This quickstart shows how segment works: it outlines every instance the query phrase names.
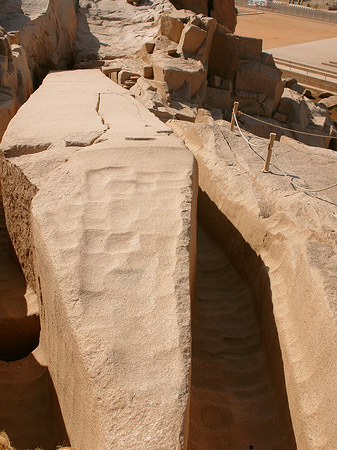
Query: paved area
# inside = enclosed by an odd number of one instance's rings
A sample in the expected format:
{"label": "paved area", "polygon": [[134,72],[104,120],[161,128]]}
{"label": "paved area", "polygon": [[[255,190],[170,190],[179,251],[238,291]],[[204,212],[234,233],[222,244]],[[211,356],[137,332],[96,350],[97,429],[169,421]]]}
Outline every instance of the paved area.
{"label": "paved area", "polygon": [[[337,38],[337,25],[331,24],[290,16],[268,12],[261,14],[238,15],[238,23],[236,29],[235,34],[263,39],[263,48],[268,49],[298,44],[332,38]],[[239,13],[255,12],[254,8],[245,8],[239,7]]]}
{"label": "paved area", "polygon": [[268,49],[268,51],[277,57],[315,66],[337,72],[337,68],[329,67],[322,64],[322,62],[337,61],[337,37],[328,39],[324,39],[311,42]]}

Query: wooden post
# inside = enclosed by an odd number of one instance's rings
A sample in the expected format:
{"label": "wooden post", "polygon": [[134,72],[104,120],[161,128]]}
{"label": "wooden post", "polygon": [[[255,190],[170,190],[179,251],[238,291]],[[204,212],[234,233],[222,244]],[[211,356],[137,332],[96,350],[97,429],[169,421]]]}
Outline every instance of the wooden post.
{"label": "wooden post", "polygon": [[230,127],[230,131],[232,132],[234,128],[235,122],[235,116],[237,117],[238,108],[239,106],[239,102],[234,102],[234,106],[233,108],[231,122]]}
{"label": "wooden post", "polygon": [[263,171],[264,173],[269,172],[269,166],[271,158],[274,142],[276,137],[276,133],[270,133],[270,141],[268,146],[268,150],[267,157],[265,163],[265,165]]}

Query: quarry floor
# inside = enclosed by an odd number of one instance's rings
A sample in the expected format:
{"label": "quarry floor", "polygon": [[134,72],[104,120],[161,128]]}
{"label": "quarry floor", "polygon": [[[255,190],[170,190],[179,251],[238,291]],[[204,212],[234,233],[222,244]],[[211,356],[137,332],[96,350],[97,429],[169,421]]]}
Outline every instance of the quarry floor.
{"label": "quarry floor", "polygon": [[317,21],[289,16],[268,12],[261,13],[259,12],[254,14],[254,8],[249,8],[239,7],[239,12],[238,21],[235,33],[239,35],[263,39],[263,49],[267,49],[286,46],[337,37],[337,25],[325,23]]}

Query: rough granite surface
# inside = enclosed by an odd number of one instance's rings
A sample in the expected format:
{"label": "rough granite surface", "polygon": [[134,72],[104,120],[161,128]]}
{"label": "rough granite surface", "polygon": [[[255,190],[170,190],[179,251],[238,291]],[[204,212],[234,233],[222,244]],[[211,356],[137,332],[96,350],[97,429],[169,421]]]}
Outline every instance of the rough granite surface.
{"label": "rough granite surface", "polygon": [[[228,132],[228,123],[221,121],[214,122],[210,116],[199,114],[195,125],[171,120],[170,126],[184,141],[198,161],[200,188],[210,199],[223,216],[233,225],[244,240],[261,259],[264,265],[264,276],[268,275],[272,297],[272,313],[275,319],[282,355],[289,407],[298,450],[334,449],[337,436],[333,417],[337,414],[336,382],[337,364],[336,354],[337,336],[336,266],[337,257],[336,216],[337,193],[336,188],[316,193],[305,193],[303,189],[317,189],[326,187],[335,182],[337,155],[333,150],[309,147],[287,138],[275,144],[269,173],[262,172],[268,141],[246,133],[246,139],[257,145],[266,145],[253,152],[237,131],[233,133]],[[210,214],[207,218],[209,225],[218,230],[220,239],[233,259],[238,262],[253,287],[259,285],[261,276],[251,264],[238,240],[221,232],[221,226]],[[268,318],[263,317],[264,306],[260,306],[266,349],[272,344],[268,331]],[[273,359],[274,348],[269,352]],[[296,184],[295,190],[290,181]]]}
{"label": "rough granite surface", "polygon": [[[45,353],[71,443],[80,450],[133,449],[155,448],[164,450],[184,448],[184,427],[188,398],[190,355],[190,286],[194,278],[196,181],[193,156],[172,132],[120,87],[96,70],[51,73],[10,123],[1,146],[5,156],[2,163],[4,205],[9,231],[28,280],[35,285],[40,300],[41,332],[40,344]],[[19,201],[25,185],[20,182],[24,179],[31,188],[31,208],[26,207]],[[26,239],[21,240],[16,228],[19,214],[25,216]]]}

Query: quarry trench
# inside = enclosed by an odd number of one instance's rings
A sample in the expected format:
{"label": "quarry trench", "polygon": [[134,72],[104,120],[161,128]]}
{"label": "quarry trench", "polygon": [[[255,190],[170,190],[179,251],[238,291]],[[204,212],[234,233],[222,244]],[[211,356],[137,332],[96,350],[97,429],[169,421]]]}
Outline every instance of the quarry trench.
{"label": "quarry trench", "polygon": [[[242,449],[267,450],[296,450],[284,381],[283,366],[272,309],[269,281],[265,266],[232,225],[215,206],[205,193],[199,190],[197,245],[196,297],[192,305],[192,371],[190,391],[189,428],[188,450],[237,450]],[[0,364],[0,396],[2,400],[0,423],[8,432],[17,450],[22,450],[43,445],[44,450],[52,450],[59,444],[68,440],[57,398],[47,367],[40,364],[33,351],[38,344],[39,326],[25,331],[25,327],[12,327],[13,336],[2,337],[1,341],[3,345]],[[18,285],[22,296],[25,290],[25,283],[22,273],[8,254],[8,237],[2,212],[1,229],[2,259],[6,253],[7,263],[16,270],[16,283],[12,284],[7,292],[17,293]],[[2,281],[9,265],[1,264]],[[250,271],[256,282],[254,287],[246,273]]]}
{"label": "quarry trench", "polygon": [[[189,450],[237,450],[241,449],[270,450],[296,450],[296,446],[285,385],[282,358],[272,308],[270,286],[266,267],[234,227],[217,208],[207,195],[199,189],[197,247],[196,297],[192,305],[192,369],[189,420]],[[250,280],[247,271],[253,275]]]}
{"label": "quarry trench", "polygon": [[39,357],[34,353],[39,344],[40,324],[36,294],[28,287],[11,244],[6,225],[2,201],[0,201],[0,397],[1,401],[0,414],[0,431],[5,430],[8,434],[18,450],[32,449],[40,446],[45,450],[54,450],[58,444],[68,441],[56,394],[47,366],[39,361]]}

